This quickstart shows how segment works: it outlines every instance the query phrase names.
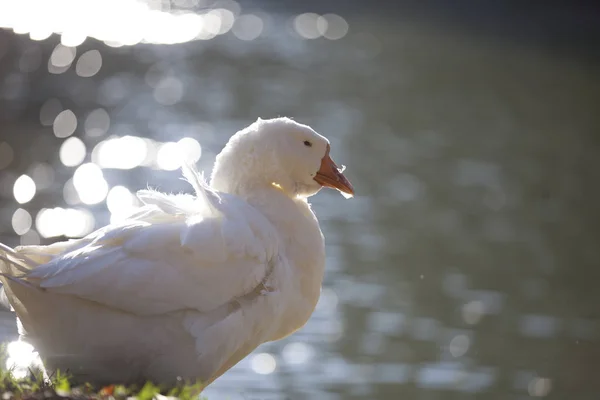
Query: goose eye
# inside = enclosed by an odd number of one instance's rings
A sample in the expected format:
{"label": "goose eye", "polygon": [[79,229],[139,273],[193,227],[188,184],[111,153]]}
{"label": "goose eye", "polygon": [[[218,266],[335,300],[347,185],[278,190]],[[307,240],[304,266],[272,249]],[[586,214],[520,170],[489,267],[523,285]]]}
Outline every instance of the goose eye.
{"label": "goose eye", "polygon": [[312,143],[309,141],[305,141],[303,142],[305,146],[310,147],[312,147]]}

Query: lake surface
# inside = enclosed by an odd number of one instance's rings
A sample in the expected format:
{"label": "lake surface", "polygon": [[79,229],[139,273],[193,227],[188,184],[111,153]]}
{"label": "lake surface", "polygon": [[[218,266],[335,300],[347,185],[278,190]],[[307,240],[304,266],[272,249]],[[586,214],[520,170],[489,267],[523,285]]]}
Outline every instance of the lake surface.
{"label": "lake surface", "polygon": [[[257,2],[238,9],[233,1],[216,5],[231,10],[236,23],[222,34],[229,14],[219,14],[220,27],[195,33],[203,39],[176,44],[119,45],[118,40],[136,42],[135,11],[113,8],[99,27],[132,26],[106,43],[91,37],[77,45],[86,23],[62,39],[55,33],[47,38],[19,13],[0,10],[0,25],[17,29],[0,30],[0,243],[45,243],[83,235],[138,206],[131,193],[150,185],[166,192],[190,191],[175,169],[183,154],[209,173],[215,157],[231,134],[260,117],[289,116],[308,124],[332,140],[332,155],[356,187],[357,197],[349,201],[332,191],[323,191],[311,199],[327,241],[327,271],[319,306],[307,326],[287,339],[264,345],[215,382],[205,393],[209,399],[522,399],[533,396],[554,399],[597,399],[600,391],[597,373],[600,363],[600,189],[600,82],[598,48],[599,12],[576,3],[549,2],[543,9],[514,2],[483,6],[473,2],[389,5],[351,1],[326,3]],[[179,41],[190,33],[150,28],[154,42]],[[15,339],[14,316],[6,312],[0,319],[0,335],[6,342]],[[170,11],[189,6],[199,14],[198,1],[178,1]],[[71,20],[88,21],[85,10],[76,8]]]}

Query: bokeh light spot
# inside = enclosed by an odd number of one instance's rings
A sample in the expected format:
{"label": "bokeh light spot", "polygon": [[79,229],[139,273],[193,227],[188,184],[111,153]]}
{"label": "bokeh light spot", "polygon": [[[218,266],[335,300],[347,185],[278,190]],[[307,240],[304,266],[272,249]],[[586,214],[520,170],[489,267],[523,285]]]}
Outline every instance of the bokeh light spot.
{"label": "bokeh light spot", "polygon": [[106,199],[106,203],[107,207],[111,213],[111,223],[113,223],[124,219],[132,213],[137,207],[137,197],[124,186],[114,186],[109,192]]}
{"label": "bokeh light spot", "polygon": [[45,208],[39,211],[36,217],[36,227],[41,236],[45,238],[57,237],[62,235],[75,238],[84,236],[93,230],[95,222],[93,215],[88,210],[74,209],[65,209],[57,207],[50,209]]}
{"label": "bokeh light spot", "polygon": [[240,40],[249,41],[256,39],[260,36],[264,28],[264,24],[261,18],[255,15],[251,14],[241,16],[236,20],[232,30],[233,34]]}
{"label": "bokeh light spot", "polygon": [[103,176],[102,170],[95,164],[89,162],[78,167],[73,176],[73,184],[82,203],[91,205],[99,203],[104,200],[108,192],[108,185]]}
{"label": "bokeh light spot", "polygon": [[336,14],[325,14],[327,15],[320,16],[317,20],[317,28],[320,34],[326,38],[332,40],[337,40],[343,38],[348,32],[349,28],[348,24],[344,18]]}
{"label": "bokeh light spot", "polygon": [[86,35],[77,30],[67,30],[61,34],[61,44],[64,46],[73,48],[78,46],[82,44],[87,39]]}
{"label": "bokeh light spot", "polygon": [[177,145],[182,158],[187,162],[191,163],[195,163],[199,160],[201,156],[202,150],[200,143],[196,140],[192,138],[186,137],[178,141]]}
{"label": "bokeh light spot", "polygon": [[450,354],[454,357],[460,357],[464,355],[468,351],[470,344],[470,340],[468,336],[462,334],[454,337],[450,342],[449,346],[449,350]]}
{"label": "bokeh light spot", "polygon": [[91,77],[95,75],[100,71],[102,64],[102,58],[101,53],[97,50],[90,50],[80,56],[77,62],[76,67],[76,73],[81,77]]}
{"label": "bokeh light spot", "polygon": [[301,342],[294,342],[288,344],[284,347],[282,351],[282,355],[285,361],[289,364],[296,365],[306,363],[313,357],[314,353],[313,348],[305,343]]}
{"label": "bokeh light spot", "polygon": [[33,28],[29,34],[30,39],[36,41],[40,41],[44,40],[48,38],[53,34],[52,30],[42,27],[41,29],[37,29]]}
{"label": "bokeh light spot", "polygon": [[63,235],[67,237],[74,238],[83,237],[92,231],[95,224],[95,220],[92,213],[90,211],[83,209],[65,209],[65,222],[63,231]]}
{"label": "bokeh light spot", "polygon": [[179,102],[183,96],[184,90],[183,84],[181,82],[178,78],[172,76],[168,76],[160,81],[157,85],[154,90],[154,97],[157,102],[162,105],[173,105]]}
{"label": "bokeh light spot", "polygon": [[63,197],[66,203],[67,204],[73,206],[81,203],[81,201],[77,192],[73,184],[73,179],[68,179],[63,188]]}
{"label": "bokeh light spot", "polygon": [[15,182],[13,188],[13,192],[15,200],[20,204],[24,204],[32,200],[35,195],[36,191],[36,187],[35,183],[32,178],[27,175],[21,175]]}
{"label": "bokeh light spot", "polygon": [[156,161],[159,168],[164,170],[171,171],[176,169],[180,167],[182,162],[180,149],[177,143],[173,142],[168,142],[163,144],[162,144],[158,150]]}
{"label": "bokeh light spot", "polygon": [[276,360],[271,354],[267,353],[261,353],[254,356],[251,361],[251,367],[255,372],[259,374],[266,375],[270,374],[274,372],[276,368]]}
{"label": "bokeh light spot", "polygon": [[108,130],[110,126],[110,117],[106,111],[102,107],[94,110],[89,114],[85,120],[84,124],[84,128],[86,135],[92,137],[96,137],[104,135]]}
{"label": "bokeh light spot", "polygon": [[478,300],[474,300],[464,305],[462,309],[462,313],[464,321],[468,324],[472,325],[478,323],[484,315],[485,309],[483,302]]}
{"label": "bokeh light spot", "polygon": [[68,68],[74,60],[76,53],[75,47],[68,47],[61,44],[58,44],[54,49],[51,55],[50,60],[51,65],[58,68]]}
{"label": "bokeh light spot", "polygon": [[220,21],[218,30],[213,33],[220,35],[225,34],[233,27],[235,19],[233,12],[228,9],[222,8],[216,8],[208,12],[210,14],[217,15]]}
{"label": "bokeh light spot", "polygon": [[101,142],[96,145],[92,152],[92,161],[103,168],[128,169],[134,168],[142,164],[146,158],[148,151],[148,147],[146,141],[139,137],[126,135],[128,136],[112,138]]}
{"label": "bokeh light spot", "polygon": [[80,139],[76,137],[70,137],[63,142],[60,148],[59,153],[59,157],[61,162],[66,166],[71,167],[76,166],[80,164],[84,161],[86,154],[86,148],[84,142]]}
{"label": "bokeh light spot", "polygon": [[76,129],[77,125],[77,119],[75,115],[72,111],[67,109],[59,113],[56,117],[53,124],[53,130],[56,137],[61,138],[65,138],[73,134]]}
{"label": "bokeh light spot", "polygon": [[305,13],[297,16],[294,20],[294,27],[296,32],[302,37],[306,39],[315,39],[321,36],[321,34],[317,26],[317,22],[319,18],[319,15],[314,13]]}
{"label": "bokeh light spot", "polygon": [[22,235],[28,232],[32,225],[32,218],[29,212],[19,207],[13,214],[12,219],[12,225],[14,232],[18,235]]}

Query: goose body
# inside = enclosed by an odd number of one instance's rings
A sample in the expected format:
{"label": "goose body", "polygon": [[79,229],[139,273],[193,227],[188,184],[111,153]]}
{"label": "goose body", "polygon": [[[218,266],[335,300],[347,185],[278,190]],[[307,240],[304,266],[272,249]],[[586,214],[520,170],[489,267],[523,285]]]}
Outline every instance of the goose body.
{"label": "goose body", "polygon": [[106,226],[83,238],[46,246],[0,247],[0,277],[11,305],[17,314],[21,339],[34,345],[48,370],[68,371],[78,380],[100,384],[153,382],[172,386],[180,379],[210,383],[264,342],[281,339],[306,324],[318,301],[325,265],[324,241],[318,222],[306,199],[325,185],[352,195],[354,190],[329,157],[329,141],[309,127],[285,118],[260,120],[234,135],[215,162],[210,186],[193,167],[184,167],[184,176],[194,189],[194,195],[169,195],[152,191],[140,191],[137,195],[145,205],[123,222]]}

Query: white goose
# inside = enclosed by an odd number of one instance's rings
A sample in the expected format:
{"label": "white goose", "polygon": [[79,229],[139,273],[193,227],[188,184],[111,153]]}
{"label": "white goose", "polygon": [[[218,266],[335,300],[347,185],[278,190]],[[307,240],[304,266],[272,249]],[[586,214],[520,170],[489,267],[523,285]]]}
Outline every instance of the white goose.
{"label": "white goose", "polygon": [[107,226],[81,239],[41,246],[0,247],[0,277],[10,302],[18,317],[22,338],[37,349],[49,370],[67,370],[79,381],[89,381],[99,384],[152,382],[170,385],[180,379],[210,383],[264,342],[281,339],[303,326],[311,315],[319,298],[325,263],[324,241],[318,222],[306,199],[326,185],[352,197],[354,189],[329,156],[329,141],[309,127],[285,118],[258,121],[233,135],[216,160],[209,187],[195,170],[184,167],[184,174],[197,195],[170,195],[144,190],[137,194],[146,205],[124,222]]}

